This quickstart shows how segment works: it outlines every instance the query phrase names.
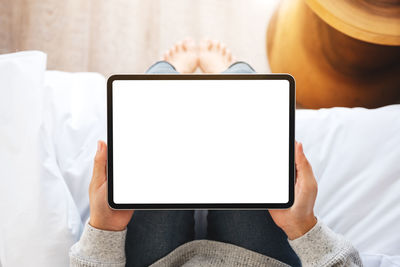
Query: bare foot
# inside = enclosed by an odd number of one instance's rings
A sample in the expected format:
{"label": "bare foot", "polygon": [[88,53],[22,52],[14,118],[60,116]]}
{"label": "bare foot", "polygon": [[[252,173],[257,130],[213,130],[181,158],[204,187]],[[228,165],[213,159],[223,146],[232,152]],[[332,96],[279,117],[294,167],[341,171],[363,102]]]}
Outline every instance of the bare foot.
{"label": "bare foot", "polygon": [[182,41],[177,43],[169,50],[164,54],[164,60],[170,63],[175,67],[178,72],[183,73],[193,73],[196,69],[198,65],[198,51],[197,47],[192,39],[186,39]]}
{"label": "bare foot", "polygon": [[230,50],[226,48],[225,44],[221,43],[220,41],[210,40],[203,40],[200,45],[199,50],[199,65],[201,69],[204,73],[219,73],[227,69],[232,63],[233,59]]}

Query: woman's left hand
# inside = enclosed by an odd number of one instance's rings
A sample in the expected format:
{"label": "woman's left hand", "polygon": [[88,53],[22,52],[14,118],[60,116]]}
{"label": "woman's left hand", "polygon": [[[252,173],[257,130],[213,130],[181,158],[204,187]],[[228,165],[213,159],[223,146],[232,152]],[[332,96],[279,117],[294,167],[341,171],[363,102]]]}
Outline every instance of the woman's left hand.
{"label": "woman's left hand", "polygon": [[269,211],[274,221],[287,235],[290,240],[298,238],[306,233],[315,226],[317,220],[314,214],[313,210],[317,194],[317,190],[318,188],[316,180],[314,176],[312,168],[305,155],[301,143],[296,142],[295,149],[296,180],[295,189],[295,200],[293,206],[287,209],[270,209]]}

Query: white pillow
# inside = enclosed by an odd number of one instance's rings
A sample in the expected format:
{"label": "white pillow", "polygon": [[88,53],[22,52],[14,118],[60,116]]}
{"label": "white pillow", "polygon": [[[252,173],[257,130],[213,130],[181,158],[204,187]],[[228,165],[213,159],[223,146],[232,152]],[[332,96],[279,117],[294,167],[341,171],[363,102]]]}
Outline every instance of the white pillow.
{"label": "white pillow", "polygon": [[58,174],[57,169],[47,168],[52,159],[45,156],[45,148],[51,148],[46,139],[39,140],[43,115],[43,82],[46,64],[46,55],[38,51],[29,51],[0,56],[0,138],[1,142],[0,159],[0,208],[2,216],[0,222],[0,261],[2,266],[69,266],[68,251],[71,245],[79,238],[80,230],[80,219],[72,199],[64,182]]}
{"label": "white pillow", "polygon": [[89,208],[88,189],[92,173],[93,161],[97,145],[97,140],[102,140],[106,141],[106,82],[104,77],[97,73],[71,73],[59,71],[46,71],[45,78],[45,83],[46,95],[49,99],[48,118],[47,124],[51,130],[51,139],[54,146],[54,152],[55,162],[59,168],[62,176],[72,195],[74,201],[77,207],[83,224],[88,219],[89,215]]}
{"label": "white pillow", "polygon": [[350,108],[338,108],[315,110],[297,110],[296,127],[296,134],[297,140],[303,142],[305,151],[312,165],[319,184],[319,190],[315,209],[318,215],[335,231],[344,234],[362,253],[394,255],[400,255],[400,125],[400,105],[394,105],[376,109]]}

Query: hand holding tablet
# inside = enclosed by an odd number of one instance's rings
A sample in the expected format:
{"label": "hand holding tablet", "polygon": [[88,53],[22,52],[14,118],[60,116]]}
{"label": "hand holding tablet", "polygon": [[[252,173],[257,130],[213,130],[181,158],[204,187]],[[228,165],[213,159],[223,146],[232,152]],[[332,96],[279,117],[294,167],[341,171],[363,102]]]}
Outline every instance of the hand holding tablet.
{"label": "hand holding tablet", "polygon": [[293,202],[294,192],[294,79],[288,75],[267,75],[263,74],[241,75],[224,75],[119,75],[110,77],[108,84],[108,198],[110,206],[117,209],[138,208],[154,209],[171,208],[288,208]]}
{"label": "hand holding tablet", "polygon": [[295,189],[295,200],[293,206],[288,209],[270,209],[269,212],[275,222],[286,234],[291,241],[307,233],[317,222],[313,209],[317,195],[318,186],[311,166],[304,153],[302,144],[297,142],[296,141],[295,150],[296,180]]}
{"label": "hand holding tablet", "polygon": [[112,209],[108,206],[106,194],[107,192],[107,178],[106,174],[107,160],[107,145],[102,141],[98,141],[98,144],[94,162],[93,174],[89,188],[90,212],[90,225],[98,229],[112,231],[120,231],[125,229],[133,214],[133,210],[116,210]]}
{"label": "hand holding tablet", "polygon": [[[313,209],[317,193],[317,184],[310,164],[304,154],[302,145],[296,142],[296,172],[298,178],[296,184],[296,199],[293,206],[288,209],[270,209],[269,211],[274,221],[286,234],[290,240],[295,239],[309,231],[315,225],[317,221],[314,215]],[[107,160],[106,145],[103,141],[99,141],[95,159],[92,179],[89,190],[90,208],[90,225],[98,229],[113,231],[120,231],[126,228],[133,214],[133,210],[119,210],[111,209],[106,202],[106,164]]]}

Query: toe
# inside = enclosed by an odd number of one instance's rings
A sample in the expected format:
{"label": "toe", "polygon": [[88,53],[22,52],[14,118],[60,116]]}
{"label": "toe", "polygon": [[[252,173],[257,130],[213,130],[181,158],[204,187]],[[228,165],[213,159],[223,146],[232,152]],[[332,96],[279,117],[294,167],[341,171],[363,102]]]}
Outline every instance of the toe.
{"label": "toe", "polygon": [[184,40],[182,44],[182,47],[184,51],[188,51],[188,50],[193,48],[194,46],[194,41],[190,39],[189,40],[188,38]]}
{"label": "toe", "polygon": [[231,53],[230,52],[227,56],[228,62],[232,62],[233,58]]}
{"label": "toe", "polygon": [[219,48],[219,41],[215,40],[213,40],[211,41],[212,45],[211,49],[215,49],[215,50]]}
{"label": "toe", "polygon": [[222,55],[225,55],[227,51],[227,48],[225,44],[221,43],[221,46],[220,47]]}
{"label": "toe", "polygon": [[231,51],[227,48],[226,49],[226,57],[229,63],[230,62],[232,61],[232,55]]}
{"label": "toe", "polygon": [[220,49],[221,47],[221,42],[216,40],[214,41],[215,47],[216,49]]}
{"label": "toe", "polygon": [[179,42],[175,44],[175,51],[178,52],[181,50],[182,50],[182,42]]}
{"label": "toe", "polygon": [[207,40],[207,49],[210,50],[213,48],[213,41],[211,40]]}
{"label": "toe", "polygon": [[181,46],[181,49],[186,52],[188,49],[187,43],[185,42],[183,42]]}
{"label": "toe", "polygon": [[163,58],[164,60],[168,60],[169,58],[169,52],[168,51],[163,54]]}

